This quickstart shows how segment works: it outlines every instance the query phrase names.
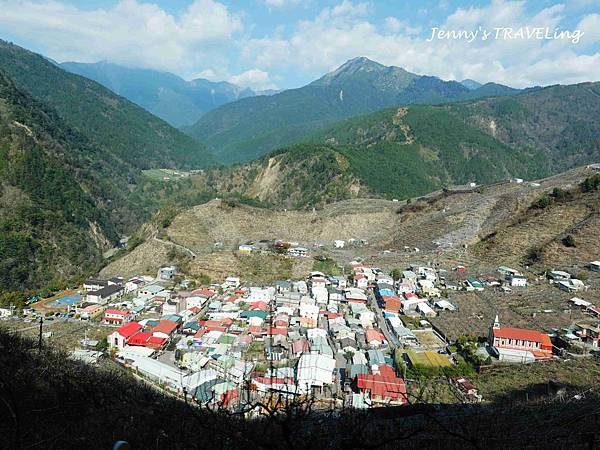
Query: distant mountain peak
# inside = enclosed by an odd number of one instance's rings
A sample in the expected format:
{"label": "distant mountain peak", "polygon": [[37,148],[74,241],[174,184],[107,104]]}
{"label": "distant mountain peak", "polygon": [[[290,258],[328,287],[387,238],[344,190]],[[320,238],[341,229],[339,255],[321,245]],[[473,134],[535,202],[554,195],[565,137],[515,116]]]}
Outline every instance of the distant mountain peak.
{"label": "distant mountain peak", "polygon": [[465,79],[459,82],[468,89],[473,90],[477,89],[483,85],[479,82],[471,79]]}
{"label": "distant mountain peak", "polygon": [[363,56],[350,59],[334,70],[326,74],[322,77],[311,84],[324,85],[333,85],[355,80],[360,79],[367,79],[376,83],[382,79],[386,78],[386,85],[392,79],[396,79],[403,84],[407,84],[411,80],[417,76],[399,67],[393,66],[386,66]]}

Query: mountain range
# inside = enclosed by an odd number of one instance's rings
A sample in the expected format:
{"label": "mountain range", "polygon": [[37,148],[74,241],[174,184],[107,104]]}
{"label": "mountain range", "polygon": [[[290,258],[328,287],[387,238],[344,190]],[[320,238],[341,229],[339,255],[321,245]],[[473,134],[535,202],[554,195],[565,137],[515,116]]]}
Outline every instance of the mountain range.
{"label": "mountain range", "polygon": [[183,130],[205,143],[219,161],[227,164],[251,160],[282,146],[304,138],[340,120],[392,106],[407,104],[434,104],[478,98],[493,95],[513,95],[520,91],[502,85],[488,84],[476,88],[472,83],[470,87],[455,81],[445,81],[435,77],[417,75],[397,67],[388,67],[361,56],[348,61],[334,71],[303,87],[289,90],[267,97],[263,96],[247,98],[223,105],[202,116],[197,123]]}
{"label": "mountain range", "polygon": [[[216,196],[252,200],[276,207],[306,208],[354,197],[412,198],[451,185],[473,182],[488,183],[512,177],[535,179],[600,159],[600,82],[519,90],[500,85],[449,81],[413,74],[397,67],[386,67],[365,58],[354,59],[306,86],[268,96],[248,97],[225,104],[205,114],[189,132],[199,131],[209,147],[95,81],[69,72],[44,57],[0,40],[0,227],[0,291],[66,283],[103,265],[102,252],[112,246],[122,234],[131,234],[160,208],[196,205]],[[144,169],[204,169],[180,181],[147,177]],[[219,166],[216,161],[243,161],[230,166]]]}
{"label": "mountain range", "polygon": [[97,83],[86,78],[67,72],[41,56],[17,46],[0,40],[0,68],[14,83],[18,88],[28,93],[35,99],[54,109],[67,125],[85,136],[93,143],[135,168],[168,167],[201,167],[213,164],[213,158],[204,145],[184,134],[132,102],[116,94]]}
{"label": "mountain range", "polygon": [[214,82],[200,78],[187,81],[173,74],[154,70],[135,68],[129,68],[103,61],[96,63],[65,62],[60,64],[61,68],[93,80],[142,107],[176,127],[194,124],[204,113],[219,106],[243,98],[272,92],[256,92],[249,88],[242,88],[226,81]]}
{"label": "mountain range", "polygon": [[314,134],[302,142],[284,147],[252,162],[209,170],[205,180],[207,187],[221,191],[233,191],[280,207],[305,208],[354,197],[379,196],[390,198],[410,198],[449,186],[471,182],[490,183],[515,177],[536,179],[600,159],[600,124],[590,118],[600,116],[600,83],[584,83],[570,86],[554,86],[533,90],[509,97],[494,97],[442,105],[412,105],[387,109],[342,121]]}

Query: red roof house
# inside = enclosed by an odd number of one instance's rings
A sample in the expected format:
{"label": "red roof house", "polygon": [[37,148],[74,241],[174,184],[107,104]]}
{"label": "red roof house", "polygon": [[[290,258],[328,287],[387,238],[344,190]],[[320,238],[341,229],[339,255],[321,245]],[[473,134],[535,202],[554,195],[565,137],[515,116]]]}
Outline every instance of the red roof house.
{"label": "red roof house", "polygon": [[403,379],[396,377],[398,376],[387,374],[358,374],[356,380],[356,385],[359,390],[370,397],[371,401],[385,403],[404,404],[408,403],[406,387]]}
{"label": "red roof house", "polygon": [[160,320],[158,324],[154,327],[152,331],[154,336],[158,336],[166,338],[170,337],[170,335],[174,333],[177,328],[178,324],[176,322],[168,320]]}
{"label": "red roof house", "polygon": [[151,348],[157,350],[161,349],[166,345],[167,341],[167,339],[159,336],[151,336],[148,340],[146,344],[146,347]]}
{"label": "red roof house", "polygon": [[145,346],[149,338],[152,337],[152,334],[148,332],[143,332],[141,331],[130,337],[128,341],[128,345],[141,346]]}
{"label": "red roof house", "polygon": [[130,322],[117,329],[116,331],[118,334],[125,338],[129,338],[136,333],[142,329],[142,326],[137,322]]}

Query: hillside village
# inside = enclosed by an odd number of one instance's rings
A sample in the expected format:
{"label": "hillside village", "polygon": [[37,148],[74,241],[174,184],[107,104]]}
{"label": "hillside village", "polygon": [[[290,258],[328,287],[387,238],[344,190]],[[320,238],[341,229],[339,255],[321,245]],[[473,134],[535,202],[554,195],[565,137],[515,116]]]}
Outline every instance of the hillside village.
{"label": "hillside village", "polygon": [[[415,381],[423,375],[445,379],[454,402],[485,402],[470,376],[495,365],[540,363],[575,357],[593,357],[600,348],[600,304],[585,300],[589,288],[597,290],[600,282],[600,261],[589,262],[586,283],[565,271],[552,270],[534,279],[511,267],[499,266],[495,273],[473,275],[465,266],[446,267],[417,264],[388,272],[358,260],[351,261],[346,275],[333,275],[314,270],[303,279],[281,280],[260,286],[230,275],[219,284],[200,285],[180,275],[175,266],[162,267],[155,276],[141,275],[126,280],[120,277],[87,280],[76,293],[38,302],[25,309],[23,321],[76,321],[98,324],[105,339],[80,341],[80,348],[72,350],[72,357],[93,364],[108,356],[136,376],[173,395],[192,400],[200,406],[247,411],[251,416],[262,412],[249,406],[271,402],[275,395],[288,401],[312,399],[317,408],[348,407],[361,409],[421,402]],[[518,327],[497,311],[483,333],[453,335],[447,325],[462,314],[459,296],[486,293],[499,297],[540,289],[553,295],[566,294],[569,298],[562,306],[572,319],[567,326],[533,329]],[[276,241],[272,248],[286,251],[289,258],[310,258],[309,250],[298,243]],[[257,250],[250,244],[240,246],[239,252]],[[330,243],[334,249],[349,243],[339,240]],[[11,319],[11,309],[1,309],[4,319]],[[563,315],[557,311],[547,315]]]}

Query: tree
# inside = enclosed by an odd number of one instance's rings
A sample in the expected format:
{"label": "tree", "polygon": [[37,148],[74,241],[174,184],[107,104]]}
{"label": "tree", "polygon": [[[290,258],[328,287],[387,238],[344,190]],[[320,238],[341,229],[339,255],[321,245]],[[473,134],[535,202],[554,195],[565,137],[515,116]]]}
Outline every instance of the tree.
{"label": "tree", "polygon": [[96,346],[96,350],[103,352],[104,352],[108,351],[109,347],[107,337],[104,337],[98,342]]}
{"label": "tree", "polygon": [[572,237],[574,236],[570,234],[566,236],[562,239],[562,241],[563,245],[567,247],[576,247],[576,242],[574,237]]}
{"label": "tree", "polygon": [[532,203],[531,207],[535,209],[544,209],[551,205],[552,201],[551,197],[547,195],[543,195],[538,199],[534,202]]}
{"label": "tree", "polygon": [[402,277],[402,270],[398,268],[394,268],[391,272],[390,274],[391,274],[393,280],[396,281],[400,280]]}

